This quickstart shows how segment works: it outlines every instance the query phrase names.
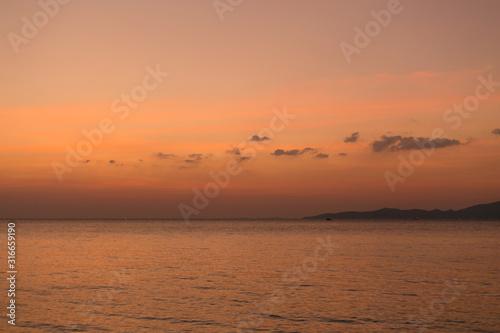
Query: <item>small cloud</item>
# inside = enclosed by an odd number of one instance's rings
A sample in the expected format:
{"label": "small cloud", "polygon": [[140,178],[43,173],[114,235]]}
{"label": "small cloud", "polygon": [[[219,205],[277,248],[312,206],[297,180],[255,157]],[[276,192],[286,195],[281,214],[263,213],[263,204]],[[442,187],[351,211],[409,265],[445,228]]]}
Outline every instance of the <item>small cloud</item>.
{"label": "small cloud", "polygon": [[313,148],[308,147],[301,150],[297,149],[287,150],[280,149],[276,149],[271,155],[278,156],[284,156],[282,155],[289,156],[296,156],[301,155],[308,152],[313,153],[317,152],[319,150],[315,148]]}
{"label": "small cloud", "polygon": [[387,136],[383,135],[380,140],[375,140],[372,144],[372,150],[375,152],[389,151],[414,150],[429,148],[445,148],[445,147],[462,145],[467,144],[455,139],[439,138],[433,139],[421,137],[416,138],[412,137],[392,136]]}
{"label": "small cloud", "polygon": [[318,149],[314,148],[307,147],[303,149],[301,153],[303,154],[304,153],[309,152],[313,153],[318,151]]}
{"label": "small cloud", "polygon": [[355,132],[353,133],[349,136],[344,138],[344,143],[352,143],[356,142],[359,138],[359,132]]}
{"label": "small cloud", "polygon": [[290,150],[286,151],[282,149],[276,149],[273,154],[272,152],[271,155],[279,156],[284,155],[286,155],[295,156],[300,154],[300,152],[298,149]]}
{"label": "small cloud", "polygon": [[237,148],[235,147],[230,150],[226,150],[226,153],[236,155],[241,155],[241,151],[244,149]]}
{"label": "small cloud", "polygon": [[[159,159],[166,159],[170,158],[177,157],[177,155],[171,154],[167,154],[160,152],[156,153],[154,153],[153,156]],[[143,161],[141,160],[140,160],[141,162]]]}
{"label": "small cloud", "polygon": [[242,157],[238,157],[237,160],[240,163],[245,161],[250,160],[253,158],[249,156],[240,156]]}
{"label": "small cloud", "polygon": [[226,153],[234,155],[237,155],[236,160],[239,163],[252,159],[252,157],[248,156],[242,156],[242,151],[245,149],[243,148],[233,148],[230,150],[226,150]]}
{"label": "small cloud", "polygon": [[410,118],[409,121],[409,123],[416,123],[419,121],[413,118]]}
{"label": "small cloud", "polygon": [[206,155],[198,153],[195,153],[187,155],[188,158],[183,161],[190,164],[196,164],[201,163],[202,160],[208,158],[212,156],[212,154]]}
{"label": "small cloud", "polygon": [[258,135],[254,135],[250,140],[251,141],[265,141],[270,140],[267,136],[259,137]]}
{"label": "small cloud", "polygon": [[320,153],[316,155],[315,158],[325,159],[329,157],[329,154]]}
{"label": "small cloud", "polygon": [[80,163],[85,164],[89,163],[90,161],[91,160],[86,160],[84,161],[79,161]]}
{"label": "small cloud", "polygon": [[340,153],[339,152],[338,156],[344,157],[348,155],[345,153]]}
{"label": "small cloud", "polygon": [[139,159],[139,163],[140,161],[141,163],[145,161],[141,160],[143,159]]}
{"label": "small cloud", "polygon": [[498,129],[494,129],[491,133],[495,135],[496,136],[500,135],[500,128],[496,128]]}
{"label": "small cloud", "polygon": [[110,160],[109,163],[112,164],[116,163],[116,161],[114,160]]}

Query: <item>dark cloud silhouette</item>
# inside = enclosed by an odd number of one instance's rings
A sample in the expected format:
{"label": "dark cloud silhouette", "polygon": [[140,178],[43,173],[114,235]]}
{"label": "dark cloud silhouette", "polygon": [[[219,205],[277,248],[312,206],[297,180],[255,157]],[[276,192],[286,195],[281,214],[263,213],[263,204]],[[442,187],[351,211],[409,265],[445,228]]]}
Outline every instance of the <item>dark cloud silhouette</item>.
{"label": "dark cloud silhouette", "polygon": [[253,157],[247,156],[240,156],[242,157],[238,157],[237,160],[240,163],[251,159]]}
{"label": "dark cloud silhouette", "polygon": [[279,156],[284,155],[296,156],[300,154],[300,150],[296,149],[291,150],[287,151],[286,151],[282,149],[276,149],[273,154],[272,152],[271,155]]}
{"label": "dark cloud silhouette", "polygon": [[329,157],[329,154],[320,153],[316,155],[315,158],[317,158],[324,159]]}
{"label": "dark cloud silhouette", "polygon": [[411,150],[415,150],[429,148],[445,148],[445,147],[462,145],[467,144],[455,139],[439,138],[433,139],[421,137],[416,138],[412,137],[393,136],[389,136],[383,135],[380,140],[375,140],[372,144],[372,150],[375,152],[392,151]]}
{"label": "dark cloud silhouette", "polygon": [[242,156],[243,148],[233,148],[230,150],[226,150],[226,153],[238,156],[238,157],[234,158],[240,163],[251,159],[253,157],[247,156]]}
{"label": "dark cloud silhouette", "polygon": [[114,165],[118,167],[122,167],[125,165],[122,163],[120,164],[118,163],[114,160],[109,160],[109,163]]}
{"label": "dark cloud silhouette", "polygon": [[344,143],[348,143],[355,142],[359,139],[359,132],[355,132],[353,133],[349,136],[344,138]]}
{"label": "dark cloud silhouette", "polygon": [[267,136],[259,137],[258,135],[254,135],[250,140],[251,141],[265,141],[270,140]]}
{"label": "dark cloud silhouette", "polygon": [[344,157],[348,155],[345,153],[340,153],[339,152],[338,156]]}
{"label": "dark cloud silhouette", "polygon": [[153,156],[159,159],[166,159],[170,158],[177,157],[177,155],[171,154],[167,154],[160,152],[156,153],[154,153]]}
{"label": "dark cloud silhouette", "polygon": [[140,160],[138,161],[142,163],[144,161],[142,159],[138,159]]}
{"label": "dark cloud silhouette", "polygon": [[197,153],[192,153],[194,154],[189,154],[187,157],[194,160],[199,160],[203,159],[203,154]]}
{"label": "dark cloud silhouette", "polygon": [[198,163],[203,159],[200,157],[196,157],[189,159],[185,159],[184,162],[189,163]]}
{"label": "dark cloud silhouette", "polygon": [[295,156],[302,155],[302,154],[310,152],[310,153],[314,153],[318,151],[318,149],[314,148],[306,147],[308,148],[300,149],[302,150],[297,149],[287,150],[280,149],[276,149],[271,155],[278,156]]}
{"label": "dark cloud silhouette", "polygon": [[496,128],[498,129],[494,129],[491,133],[497,136],[500,135],[500,128]]}
{"label": "dark cloud silhouette", "polygon": [[190,164],[196,164],[201,162],[202,160],[207,158],[211,156],[211,154],[207,155],[202,154],[198,153],[195,153],[187,155],[188,158],[183,161]]}
{"label": "dark cloud silhouette", "polygon": [[186,155],[185,157],[182,157],[181,163],[185,163],[185,165],[181,165],[177,167],[180,169],[189,169],[194,168],[200,165],[204,159],[207,159],[213,156],[213,154],[211,154],[191,153],[193,154]]}
{"label": "dark cloud silhouette", "polygon": [[78,161],[83,164],[86,164],[90,162],[90,160],[80,161],[82,160]]}
{"label": "dark cloud silhouette", "polygon": [[241,155],[241,151],[244,149],[237,148],[233,148],[230,150],[226,150],[226,153],[236,155]]}

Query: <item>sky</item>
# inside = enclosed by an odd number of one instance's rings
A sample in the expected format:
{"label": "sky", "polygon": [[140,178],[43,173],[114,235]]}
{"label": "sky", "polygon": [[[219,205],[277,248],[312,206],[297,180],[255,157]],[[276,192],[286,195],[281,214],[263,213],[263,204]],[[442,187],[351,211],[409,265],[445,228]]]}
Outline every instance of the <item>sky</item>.
{"label": "sky", "polygon": [[297,218],[330,212],[390,208],[455,209],[500,200],[500,83],[499,2],[495,0],[470,1],[458,0],[381,1],[211,0],[196,1],[78,0],[0,1],[0,209],[4,218],[245,218],[274,217]]}

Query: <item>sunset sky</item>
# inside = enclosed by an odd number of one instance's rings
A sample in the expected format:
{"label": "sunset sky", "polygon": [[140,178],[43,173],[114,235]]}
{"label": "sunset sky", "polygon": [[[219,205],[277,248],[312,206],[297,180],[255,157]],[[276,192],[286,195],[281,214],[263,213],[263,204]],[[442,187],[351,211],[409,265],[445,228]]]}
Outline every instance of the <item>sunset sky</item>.
{"label": "sunset sky", "polygon": [[[379,1],[285,0],[203,1],[74,0],[19,1],[0,0],[0,78],[0,197],[1,217],[22,218],[181,218],[180,203],[194,208],[193,197],[213,180],[209,174],[226,170],[227,162],[236,161],[239,172],[192,218],[267,217],[301,217],[331,212],[393,208],[453,209],[500,200],[500,2],[496,0],[472,1],[457,0]],[[78,146],[92,149],[71,167],[67,161],[68,149],[78,150]],[[103,121],[108,131],[93,145],[83,133],[96,133]],[[400,174],[402,160],[418,163],[410,175]],[[367,43],[348,56],[340,45],[353,47],[361,41]],[[380,27],[361,37],[355,34],[366,27]],[[415,142],[435,146],[434,150],[420,151]],[[405,182],[387,183],[388,173]],[[283,120],[276,117],[285,113],[291,115]],[[374,23],[377,15],[385,24]],[[453,107],[466,103],[462,111]]]}

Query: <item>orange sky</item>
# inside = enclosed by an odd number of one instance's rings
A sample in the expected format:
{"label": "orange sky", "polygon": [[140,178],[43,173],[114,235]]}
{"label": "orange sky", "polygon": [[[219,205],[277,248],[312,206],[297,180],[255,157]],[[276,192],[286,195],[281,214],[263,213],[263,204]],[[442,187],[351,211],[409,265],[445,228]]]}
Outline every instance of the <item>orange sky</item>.
{"label": "orange sky", "polygon": [[[42,0],[54,14],[29,37],[23,36],[42,8],[36,1],[0,1],[0,29],[3,36],[0,51],[0,205],[3,217],[67,218],[72,217],[181,217],[180,203],[197,211],[189,218],[222,217],[300,217],[328,212],[377,209],[381,207],[447,209],[500,200],[500,136],[492,132],[500,127],[500,45],[498,37],[500,4],[494,0],[481,2],[481,7],[470,1],[402,1],[389,23],[347,62],[340,46],[342,42],[355,46],[355,30],[374,20],[372,12],[386,11],[392,1],[246,1],[223,14],[222,22],[211,1],[72,1],[67,4]],[[213,181],[210,172],[222,172],[230,161],[238,161],[238,171],[205,208],[195,207],[193,195]],[[413,139],[433,140],[433,131],[440,128],[443,145],[431,152],[416,149]],[[419,152],[425,156],[408,176],[400,174],[400,161],[418,157]],[[73,167],[66,161],[68,149],[91,148]],[[107,132],[93,144],[82,132],[96,132],[102,122],[108,122]],[[455,104],[472,103],[478,101],[472,112],[453,110]],[[376,141],[385,141],[384,149],[375,152]],[[228,153],[238,146],[246,148],[237,155]],[[292,116],[284,120],[275,117],[285,111]],[[401,180],[390,184],[387,172]],[[359,136],[347,143],[344,139],[357,132]],[[255,135],[270,140],[248,141]],[[262,148],[254,151],[252,143]]]}

